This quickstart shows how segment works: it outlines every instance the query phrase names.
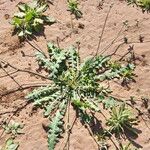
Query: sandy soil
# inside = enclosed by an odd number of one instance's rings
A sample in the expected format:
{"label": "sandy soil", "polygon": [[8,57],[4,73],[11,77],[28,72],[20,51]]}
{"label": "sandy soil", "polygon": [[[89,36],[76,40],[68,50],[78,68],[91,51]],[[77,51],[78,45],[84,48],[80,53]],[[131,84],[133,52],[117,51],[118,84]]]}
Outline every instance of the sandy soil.
{"label": "sandy soil", "polygon": [[[130,45],[134,45],[134,51],[137,58],[136,62],[137,66],[135,72],[137,74],[136,83],[130,84],[130,89],[121,86],[115,82],[112,84],[113,94],[121,98],[129,99],[133,95],[138,101],[139,99],[137,107],[144,112],[143,117],[149,125],[150,121],[150,117],[146,110],[141,105],[141,96],[150,97],[150,43],[150,14],[144,13],[138,8],[130,6],[127,6],[126,2],[117,0],[105,0],[101,8],[99,6],[99,0],[80,0],[80,9],[83,13],[83,18],[77,20],[73,18],[74,32],[72,32],[71,25],[71,19],[70,14],[67,10],[67,4],[65,0],[54,0],[54,5],[50,5],[50,9],[46,12],[57,20],[57,22],[51,26],[45,26],[45,36],[38,36],[36,42],[46,53],[46,42],[51,41],[57,43],[57,39],[59,38],[59,43],[61,47],[65,48],[71,45],[77,45],[77,42],[80,42],[80,51],[82,58],[94,54],[97,47],[99,38],[109,6],[113,3],[114,4],[109,16],[100,49],[100,52],[115,38],[122,27],[123,23],[128,19],[128,25],[123,28],[117,40],[105,53],[112,53],[119,44],[123,42],[124,37],[127,37],[129,44],[125,44],[121,45],[117,53],[118,54],[122,55],[126,53]],[[18,108],[24,107],[11,118],[16,121],[21,122],[25,125],[23,134],[16,138],[20,145],[19,150],[47,150],[47,135],[41,124],[48,125],[48,119],[43,118],[41,109],[33,110],[32,104],[25,105],[26,101],[23,97],[28,93],[28,89],[23,91],[1,97],[0,102],[0,123],[6,119],[11,117],[12,113],[10,113]],[[13,29],[9,22],[10,22],[14,12],[17,10],[16,5],[22,0],[0,0],[0,58],[21,69],[28,69],[36,72],[38,67],[34,57],[27,57],[34,55],[35,51],[28,43],[19,43],[17,36],[12,36]],[[81,125],[80,121],[77,121],[73,129],[70,140],[70,150],[96,150],[97,146],[87,130]],[[138,137],[134,141],[135,146],[144,150],[150,150],[150,131],[141,118],[139,118],[140,122],[137,128],[141,131]],[[35,84],[48,82],[40,78],[32,76],[27,73],[16,73],[12,75],[14,78],[20,85],[25,84]],[[8,90],[15,89],[18,85],[9,77],[2,77],[7,74],[0,68],[0,94],[2,94]],[[0,146],[7,139],[8,135],[4,134],[0,137]],[[64,143],[62,138],[56,149],[62,149]],[[139,38],[140,35],[144,37],[143,43],[140,43]],[[8,67],[4,69],[9,72],[14,71]],[[103,120],[102,116],[98,116],[98,120]],[[23,57],[22,55],[22,52],[29,56]],[[72,111],[71,115],[73,119],[75,114]],[[0,128],[0,134],[4,131]],[[114,150],[113,146],[109,148]],[[25,2],[27,1],[23,0],[21,1]],[[8,14],[10,18],[7,18]]]}

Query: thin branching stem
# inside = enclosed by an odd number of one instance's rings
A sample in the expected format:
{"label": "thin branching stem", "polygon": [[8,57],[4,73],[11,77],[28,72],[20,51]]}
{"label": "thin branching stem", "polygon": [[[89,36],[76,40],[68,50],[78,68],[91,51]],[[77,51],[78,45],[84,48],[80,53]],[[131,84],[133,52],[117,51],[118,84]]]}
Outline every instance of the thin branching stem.
{"label": "thin branching stem", "polygon": [[[49,79],[49,78],[40,74],[37,73],[29,70],[23,69],[18,68],[12,65],[8,62],[4,60],[0,59],[0,62],[10,67],[19,72],[24,72],[38,76],[42,78],[50,80]],[[15,71],[15,73],[16,73],[16,72]],[[7,75],[8,77],[8,74]]]}
{"label": "thin branching stem", "polygon": [[[31,47],[33,47],[35,50],[43,54],[47,58],[47,57],[41,48],[39,48],[39,46],[34,42],[35,45],[32,44],[32,43],[29,41],[29,39],[25,36],[25,39],[27,43],[29,44]],[[37,45],[35,46],[35,45]],[[36,46],[37,46],[37,47]]]}
{"label": "thin branching stem", "polygon": [[119,49],[123,44],[124,46],[124,42],[123,42],[119,44],[114,51],[115,52],[110,53],[112,54],[107,55],[107,57],[110,57],[116,54]]}
{"label": "thin branching stem", "polygon": [[40,84],[36,83],[38,84],[33,84],[21,85],[21,89],[20,87],[14,88],[11,90],[9,90],[1,94],[0,93],[0,98],[5,97],[3,96],[7,96],[16,92],[24,90],[31,88],[39,87],[43,86],[47,86],[49,84],[45,83],[47,84],[41,83]]}
{"label": "thin branching stem", "polygon": [[[105,129],[111,136],[110,139],[112,142],[113,143],[117,150],[120,150],[118,144],[121,144],[118,142],[118,140],[116,140],[116,138],[114,136],[109,130]],[[102,111],[100,112],[105,119],[105,120],[107,120],[107,118]],[[111,137],[113,137],[111,138]],[[117,142],[116,142],[117,141]],[[118,144],[117,143],[118,143]]]}
{"label": "thin branching stem", "polygon": [[[7,124],[9,124],[13,116],[17,114],[19,112],[23,109],[29,104],[29,102],[23,102],[21,105],[24,104],[23,106],[19,107],[16,110],[12,112],[13,114],[9,118],[7,122]],[[5,131],[5,129],[3,129],[3,131],[1,132],[1,134],[0,134],[0,141]],[[25,103],[25,104],[24,104]]]}
{"label": "thin branching stem", "polygon": [[[77,118],[76,116],[72,123],[70,127],[69,135],[70,133],[71,135],[71,132],[77,120]],[[66,140],[68,137],[66,139],[66,135],[65,137],[64,140],[65,138],[66,143],[64,145],[63,150],[65,149],[67,144],[67,140]],[[63,142],[59,145],[61,146],[64,142]]]}
{"label": "thin branching stem", "polygon": [[67,114],[67,140],[66,147],[67,145],[67,150],[69,150],[70,146],[70,100],[68,100]]}
{"label": "thin branching stem", "polygon": [[97,145],[98,149],[99,149],[100,146],[93,134],[93,131],[92,133],[91,129],[88,124],[86,124],[87,128],[88,131],[91,136]]}
{"label": "thin branching stem", "polygon": [[110,12],[113,5],[112,4],[109,8],[109,9],[106,16],[102,30],[99,40],[97,49],[94,57],[97,56],[98,53],[100,48],[103,36],[105,29],[106,25],[109,15]]}
{"label": "thin branching stem", "polygon": [[140,116],[143,121],[145,125],[149,130],[150,132],[150,127],[149,126],[145,120],[142,115]]}
{"label": "thin branching stem", "polygon": [[104,46],[104,50],[103,48],[100,53],[101,55],[105,53],[115,42],[119,37],[122,32],[124,26],[122,26],[117,35],[111,42],[112,43],[108,44],[105,48]]}
{"label": "thin branching stem", "polygon": [[6,74],[8,76],[21,88],[22,88],[18,81],[5,70],[5,67],[4,69],[2,65],[1,68]]}

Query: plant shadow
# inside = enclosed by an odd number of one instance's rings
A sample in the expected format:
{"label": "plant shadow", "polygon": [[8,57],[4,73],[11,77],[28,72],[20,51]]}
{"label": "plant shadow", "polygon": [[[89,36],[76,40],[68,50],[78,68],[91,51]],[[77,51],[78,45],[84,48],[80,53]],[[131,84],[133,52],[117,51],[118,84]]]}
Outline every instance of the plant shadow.
{"label": "plant shadow", "polygon": [[90,126],[91,130],[94,135],[96,134],[100,134],[101,132],[102,129],[103,131],[102,122],[103,121],[98,120],[98,118],[93,115],[95,114],[92,114],[92,118]]}
{"label": "plant shadow", "polygon": [[143,133],[142,132],[142,131],[136,128],[131,128],[137,133],[130,132],[129,130],[125,130],[124,134],[125,134],[126,137],[132,144],[133,145],[137,148],[143,148],[141,145],[136,142],[135,143],[135,139],[137,139],[139,134]]}
{"label": "plant shadow", "polygon": [[[104,134],[105,129],[102,125],[102,121],[98,120],[97,116],[96,118],[94,114],[92,114],[92,118],[90,123],[89,126],[91,131],[93,135],[100,135]],[[131,128],[136,132],[134,133],[126,129],[124,133],[125,137],[131,142],[133,146],[139,149],[139,148],[143,148],[143,146],[142,146],[138,143],[135,141],[138,137],[138,135],[142,133],[142,131],[136,128]],[[111,135],[109,134],[105,134],[106,137],[111,137]],[[85,124],[82,122],[81,122],[81,123]]]}

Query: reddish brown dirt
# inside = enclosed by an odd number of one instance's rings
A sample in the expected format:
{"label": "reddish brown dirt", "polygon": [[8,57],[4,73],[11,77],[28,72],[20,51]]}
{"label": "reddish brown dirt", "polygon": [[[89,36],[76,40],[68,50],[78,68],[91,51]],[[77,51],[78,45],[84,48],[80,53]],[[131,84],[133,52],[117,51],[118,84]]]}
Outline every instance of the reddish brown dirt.
{"label": "reddish brown dirt", "polygon": [[[118,54],[122,55],[126,53],[129,45],[134,45],[134,50],[138,60],[136,61],[137,65],[135,72],[137,74],[136,83],[130,84],[130,89],[120,86],[117,82],[113,82],[112,87],[114,90],[113,94],[121,98],[128,99],[132,96],[139,100],[137,107],[144,112],[144,118],[149,126],[150,120],[147,111],[142,106],[141,96],[150,97],[150,51],[149,47],[150,37],[150,14],[145,13],[143,14],[141,10],[135,7],[127,6],[126,2],[117,0],[104,0],[104,4],[101,6],[102,8],[97,7],[99,4],[99,0],[80,0],[80,8],[83,13],[83,18],[77,20],[73,18],[74,30],[73,34],[70,27],[71,21],[70,13],[67,10],[67,4],[65,0],[54,0],[54,5],[50,5],[50,8],[47,13],[57,19],[57,23],[45,27],[45,37],[43,36],[37,37],[36,43],[46,52],[46,44],[48,40],[57,43],[58,36],[60,40],[60,46],[65,48],[71,45],[76,45],[77,42],[80,42],[80,53],[83,59],[84,58],[94,53],[97,47],[99,38],[109,6],[113,3],[114,4],[108,19],[102,42],[100,49],[100,52],[104,48],[116,37],[122,26],[123,22],[128,21],[128,27],[124,27],[117,41],[108,49],[106,53],[112,53],[117,46],[123,41],[124,36],[128,37],[129,43],[121,46],[117,53]],[[9,22],[10,22],[14,12],[17,10],[16,5],[22,0],[0,0],[0,58],[19,68],[31,70],[35,72],[38,67],[34,57],[22,57],[21,50],[27,55],[34,55],[35,51],[27,42],[20,44],[17,36],[11,36],[13,29]],[[20,145],[19,150],[47,150],[47,135],[41,124],[48,125],[48,120],[42,117],[42,110],[32,111],[32,104],[29,104],[19,111],[12,119],[16,121],[21,122],[26,125],[23,129],[24,133],[16,138]],[[81,124],[78,119],[73,129],[70,139],[70,150],[96,150],[97,146],[87,130]],[[5,96],[0,99],[0,123],[7,118],[9,119],[12,113],[4,113],[6,112],[10,112],[26,104],[24,97],[29,91],[23,91],[17,93]],[[138,138],[134,139],[136,143],[140,145],[143,150],[150,150],[150,131],[141,118],[139,118],[140,122],[137,127],[141,132]],[[32,76],[27,73],[16,73],[12,75],[19,84],[35,84],[48,82],[45,80],[41,80],[41,78]],[[0,94],[2,94],[8,90],[15,89],[18,85],[9,77],[0,78]],[[8,136],[4,133],[0,138],[0,145],[3,145]],[[56,149],[62,149],[64,142],[62,138]],[[139,35],[145,36],[142,44],[139,41]],[[0,76],[6,75],[4,71],[0,68]],[[14,71],[8,67],[4,68],[9,72]],[[78,28],[81,24],[85,25],[83,29]],[[103,120],[102,116],[98,116],[98,120]],[[70,116],[74,119],[74,113],[72,112]],[[8,14],[10,18],[6,19],[6,14]],[[0,128],[0,134],[4,131]],[[113,146],[109,148],[114,150]],[[21,1],[25,2],[27,1],[23,0]]]}

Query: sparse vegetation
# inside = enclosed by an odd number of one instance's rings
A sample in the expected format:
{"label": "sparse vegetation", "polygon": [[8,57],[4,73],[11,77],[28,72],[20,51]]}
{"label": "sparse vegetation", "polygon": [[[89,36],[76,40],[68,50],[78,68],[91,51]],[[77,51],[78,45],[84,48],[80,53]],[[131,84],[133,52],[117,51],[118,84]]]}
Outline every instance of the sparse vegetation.
{"label": "sparse vegetation", "polygon": [[[11,43],[4,43],[0,40],[0,46],[5,49],[1,54],[4,55],[11,50],[10,56],[14,55],[15,60],[9,62],[9,57],[4,60],[0,57],[0,74],[1,72],[0,79],[9,78],[18,86],[12,89],[9,81],[1,83],[3,84],[7,83],[9,85],[0,88],[0,101],[4,109],[0,114],[3,118],[0,117],[0,140],[0,150],[17,150],[22,141],[22,137],[28,140],[28,135],[23,135],[22,129],[27,122],[27,129],[32,131],[28,132],[29,136],[34,132],[33,137],[41,130],[47,132],[47,146],[49,150],[54,150],[62,137],[63,137],[59,150],[70,150],[70,140],[74,125],[81,125],[85,127],[97,145],[98,150],[109,150],[116,148],[116,150],[133,150],[133,147],[143,147],[134,141],[140,131],[138,126],[137,130],[135,127],[139,121],[143,121],[145,126],[150,129],[147,123],[150,114],[149,99],[139,88],[129,92],[130,88],[130,82],[135,82],[136,76],[134,72],[137,64],[140,69],[145,73],[149,72],[143,67],[148,64],[145,56],[148,52],[146,51],[139,55],[134,50],[136,43],[140,44],[145,42],[149,38],[145,38],[146,34],[140,31],[141,29],[140,18],[134,18],[134,25],[130,25],[130,18],[124,22],[116,37],[111,41],[104,40],[111,35],[112,30],[118,28],[120,22],[109,22],[109,28],[105,28],[113,5],[103,0],[93,2],[89,1],[67,0],[63,2],[51,0],[33,0],[28,3],[20,2],[17,6],[19,10],[12,18],[11,23],[14,27],[13,34],[17,34],[21,40],[25,40],[28,44],[26,48],[30,48],[31,52],[26,54],[25,50],[20,49],[20,43],[18,39],[13,40],[17,40],[18,46]],[[126,0],[125,3],[132,4],[142,8],[143,11],[150,11],[150,0]],[[21,60],[20,55],[16,55],[21,61],[27,60],[25,67],[16,67],[13,63],[16,59],[14,51],[16,46],[22,54]],[[43,34],[45,26],[57,22],[46,14],[54,14],[58,19],[56,26],[51,30],[45,30],[51,34]],[[47,53],[43,48],[39,38],[34,37],[37,35],[45,35],[41,42],[53,41],[47,43]],[[105,4],[110,4],[103,27],[101,24],[97,24],[98,20],[103,21],[103,14],[106,13]],[[30,74],[26,81],[31,77],[36,80],[30,83],[22,83],[22,79],[27,76],[22,73]],[[35,142],[36,147],[33,145],[27,149],[35,149],[44,141],[42,138]],[[34,117],[41,115],[38,110],[42,108],[44,119],[35,121]],[[82,49],[89,50],[86,56],[90,54],[90,56],[82,59],[84,52],[79,51]],[[61,21],[60,15],[68,15],[67,9],[71,17]],[[128,34],[130,31],[133,33],[138,31],[138,38],[134,36],[129,37]],[[119,18],[122,14],[115,7],[114,12]],[[63,48],[69,43],[76,45],[69,48]],[[21,115],[21,121],[24,125],[11,120],[18,120]],[[139,99],[135,92],[142,93],[143,96]],[[104,38],[105,29],[111,32]],[[35,131],[35,126],[39,126],[42,121],[42,127]],[[4,14],[5,19],[8,20],[11,14]],[[85,14],[85,19],[80,9],[80,5]],[[144,26],[148,19],[145,17],[143,22]],[[96,43],[88,41],[99,39]],[[27,100],[20,103],[23,97]],[[6,106],[2,104],[6,102],[10,103]],[[101,34],[95,32],[100,29]],[[97,44],[97,48],[95,52],[93,50]],[[14,101],[7,101],[10,97]],[[8,109],[11,102],[12,109]],[[33,59],[39,64],[36,66]],[[90,9],[85,8],[90,4]],[[89,18],[86,14],[91,13]],[[49,7],[50,12],[46,13]],[[123,50],[119,51],[120,46]],[[121,91],[126,90],[125,94]],[[135,116],[132,114],[134,109]],[[82,20],[76,20],[82,17]],[[58,34],[52,35],[58,31]],[[48,124],[44,122],[49,120]],[[7,50],[6,46],[10,46]],[[32,50],[36,50],[36,54]],[[21,73],[22,77],[18,77]],[[118,86],[122,86],[119,90]],[[17,94],[21,97],[17,98]],[[29,120],[33,117],[33,121]],[[21,139],[17,139],[22,135]],[[139,73],[137,68],[136,73]],[[40,78],[40,83],[37,82]],[[25,111],[21,112],[23,108]],[[39,42],[41,45],[36,44]]]}
{"label": "sparse vegetation", "polygon": [[126,132],[124,131],[127,130],[125,131],[129,130],[129,131],[134,133],[137,134],[133,128],[132,127],[132,126],[137,124],[136,119],[132,117],[131,112],[130,110],[125,107],[125,104],[120,105],[122,106],[116,108],[116,107],[113,108],[111,112],[111,116],[107,121],[107,125],[110,126],[110,129],[109,129],[112,133],[119,134]]}
{"label": "sparse vegetation", "polygon": [[148,0],[137,0],[137,4],[141,7],[142,7],[142,9],[146,11],[150,11],[150,1]]}
{"label": "sparse vegetation", "polygon": [[135,4],[143,9],[143,11],[150,11],[150,1],[148,0],[127,0],[128,4]]}
{"label": "sparse vegetation", "polygon": [[47,9],[48,8],[48,4],[46,3],[40,3],[37,1],[33,1],[29,3],[23,3],[18,5],[18,8],[20,12],[15,13],[13,18],[12,21],[12,25],[14,25],[15,29],[15,31],[18,35],[20,37],[28,36],[32,36],[34,33],[38,33],[44,29],[44,24],[51,24],[55,22],[56,21],[52,18],[43,14]]}
{"label": "sparse vegetation", "polygon": [[18,143],[14,143],[14,140],[11,138],[10,138],[6,141],[5,145],[0,149],[3,150],[17,150],[19,146],[19,144]]}
{"label": "sparse vegetation", "polygon": [[78,1],[76,0],[68,0],[68,5],[69,11],[73,14],[74,14],[77,19],[82,17],[82,12],[79,10],[78,5]]}
{"label": "sparse vegetation", "polygon": [[7,123],[3,124],[2,128],[3,127],[6,133],[11,134],[13,134],[11,135],[15,137],[17,134],[21,134],[23,132],[20,131],[23,127],[24,126],[19,123],[12,121],[8,124]]}

